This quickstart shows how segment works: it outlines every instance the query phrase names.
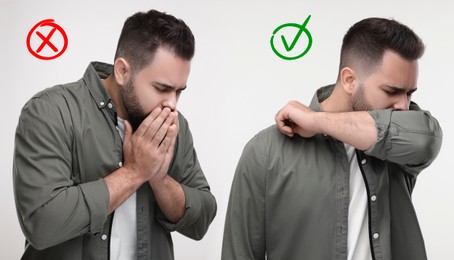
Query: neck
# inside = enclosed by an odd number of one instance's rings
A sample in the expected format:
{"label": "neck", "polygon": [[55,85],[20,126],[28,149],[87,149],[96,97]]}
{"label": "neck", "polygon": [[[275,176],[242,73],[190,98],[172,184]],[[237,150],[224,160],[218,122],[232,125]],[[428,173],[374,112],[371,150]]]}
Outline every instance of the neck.
{"label": "neck", "polygon": [[350,101],[350,96],[343,90],[343,86],[338,82],[337,82],[330,96],[320,103],[320,107],[322,111],[327,112],[345,112],[352,111],[352,109]]}
{"label": "neck", "polygon": [[121,92],[121,87],[116,81],[112,74],[107,77],[107,78],[102,80],[106,89],[111,97],[112,101],[116,108],[117,114],[120,118],[127,119],[127,116],[122,102],[121,95],[120,90]]}

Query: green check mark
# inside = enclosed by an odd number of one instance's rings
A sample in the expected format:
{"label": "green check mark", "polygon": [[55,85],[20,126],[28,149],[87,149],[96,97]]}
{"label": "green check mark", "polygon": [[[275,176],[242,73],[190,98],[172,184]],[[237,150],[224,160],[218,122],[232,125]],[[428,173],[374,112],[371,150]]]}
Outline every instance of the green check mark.
{"label": "green check mark", "polygon": [[[274,30],[272,35],[270,39],[270,44],[273,51],[277,56],[283,59],[288,60],[295,60],[300,58],[304,56],[310,49],[312,45],[312,37],[310,31],[306,27],[312,15],[309,15],[302,24],[292,23],[286,23],[279,26]],[[277,41],[275,42],[275,37],[278,32],[282,29],[291,27],[298,29],[297,33],[291,42],[290,45],[284,35],[282,33],[280,36],[281,41]],[[300,53],[295,55],[290,52],[295,49],[295,47],[300,40],[303,33],[307,36],[307,45],[305,49]],[[283,52],[285,53],[281,53],[275,48],[275,43],[279,45],[277,46],[283,45],[284,48]],[[288,56],[293,55],[295,56]]]}
{"label": "green check mark", "polygon": [[295,46],[303,32],[304,32],[305,28],[311,17],[311,15],[309,15],[300,27],[299,31],[298,32],[294,38],[290,46],[288,44],[286,39],[284,35],[281,35],[281,39],[285,48],[287,52],[292,51]]}

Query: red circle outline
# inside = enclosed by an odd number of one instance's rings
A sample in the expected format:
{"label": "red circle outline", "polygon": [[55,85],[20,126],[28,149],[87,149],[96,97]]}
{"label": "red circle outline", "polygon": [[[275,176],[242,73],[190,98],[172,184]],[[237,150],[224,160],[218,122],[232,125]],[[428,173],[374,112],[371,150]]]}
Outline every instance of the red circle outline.
{"label": "red circle outline", "polygon": [[[29,32],[26,40],[27,48],[31,54],[37,58],[44,60],[51,60],[56,58],[60,56],[64,53],[67,48],[68,44],[68,39],[66,34],[63,28],[57,24],[56,23],[55,24],[53,19],[46,19],[37,23]],[[38,27],[42,27],[45,26],[51,26],[57,29],[61,34],[63,36],[64,42],[63,48],[56,55],[48,57],[40,55],[34,51],[31,47],[30,40],[32,36],[32,35]]]}

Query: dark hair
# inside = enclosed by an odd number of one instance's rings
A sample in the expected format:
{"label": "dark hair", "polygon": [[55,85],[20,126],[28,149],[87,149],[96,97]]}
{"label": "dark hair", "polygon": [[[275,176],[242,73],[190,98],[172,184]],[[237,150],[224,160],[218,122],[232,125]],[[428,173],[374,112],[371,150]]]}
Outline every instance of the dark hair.
{"label": "dark hair", "polygon": [[348,30],[344,37],[341,51],[341,55],[339,71],[345,67],[349,67],[353,66],[360,74],[367,75],[372,72],[381,62],[385,51],[389,50],[398,54],[402,57],[408,60],[417,60],[423,55],[425,47],[421,39],[408,27],[394,20],[379,18],[367,18],[356,23]]}
{"label": "dark hair", "polygon": [[137,71],[141,69],[151,62],[158,47],[163,47],[173,52],[179,57],[186,60],[191,60],[194,54],[195,44],[194,37],[189,27],[180,19],[178,19],[171,15],[154,10],[146,12],[138,12],[127,19],[124,24],[119,40],[115,56],[115,60],[118,58],[125,58],[131,64],[133,71]]}

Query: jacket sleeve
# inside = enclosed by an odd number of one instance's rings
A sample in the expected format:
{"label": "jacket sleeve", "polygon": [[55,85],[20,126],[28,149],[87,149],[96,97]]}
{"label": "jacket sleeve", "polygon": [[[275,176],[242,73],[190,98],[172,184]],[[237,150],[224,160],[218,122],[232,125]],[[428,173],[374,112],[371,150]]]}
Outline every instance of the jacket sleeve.
{"label": "jacket sleeve", "polygon": [[106,183],[102,180],[75,185],[71,178],[71,142],[63,121],[61,111],[54,105],[47,100],[35,97],[24,106],[16,129],[13,169],[14,192],[18,216],[24,235],[35,249],[44,249],[74,238],[88,232],[94,234],[101,231],[104,222],[107,216],[107,209],[109,197]]}
{"label": "jacket sleeve", "polygon": [[368,113],[375,119],[378,135],[377,143],[364,152],[368,155],[395,163],[411,174],[416,175],[434,161],[440,150],[442,142],[442,131],[438,122],[428,111],[422,110],[414,103],[412,102],[408,111],[395,111],[390,109],[384,110],[375,110]]}
{"label": "jacket sleeve", "polygon": [[266,175],[265,169],[266,155],[260,147],[259,136],[256,136],[247,144],[241,156],[237,166],[231,189],[225,224],[222,249],[222,260],[235,260],[239,259],[246,260],[265,260],[265,254],[265,185]]}
{"label": "jacket sleeve", "polygon": [[175,224],[169,222],[159,210],[157,219],[166,230],[171,231],[176,231],[192,239],[199,240],[203,238],[216,214],[217,208],[216,200],[210,191],[210,187],[199,164],[193,144],[192,134],[190,132],[188,124],[185,118],[179,113],[179,119],[180,127],[178,137],[176,151],[170,169],[169,173],[173,178],[179,182],[183,189],[186,201],[185,209],[185,213],[182,219]]}

